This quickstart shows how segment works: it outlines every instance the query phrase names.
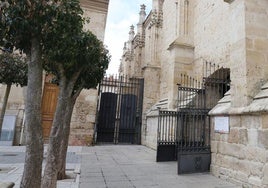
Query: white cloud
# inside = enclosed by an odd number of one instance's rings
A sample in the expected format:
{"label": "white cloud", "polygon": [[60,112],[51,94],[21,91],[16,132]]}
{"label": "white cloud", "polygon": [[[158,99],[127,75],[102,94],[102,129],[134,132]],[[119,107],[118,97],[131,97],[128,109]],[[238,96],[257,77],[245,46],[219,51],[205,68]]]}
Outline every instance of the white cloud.
{"label": "white cloud", "polygon": [[106,74],[113,74],[117,73],[120,63],[120,59],[122,55],[124,43],[128,40],[128,34],[130,26],[134,24],[135,28],[139,18],[140,5],[143,4],[147,5],[147,14],[149,13],[151,5],[152,0],[110,0],[108,14],[106,29],[105,38],[105,43],[108,47],[109,50],[112,57],[109,67]]}

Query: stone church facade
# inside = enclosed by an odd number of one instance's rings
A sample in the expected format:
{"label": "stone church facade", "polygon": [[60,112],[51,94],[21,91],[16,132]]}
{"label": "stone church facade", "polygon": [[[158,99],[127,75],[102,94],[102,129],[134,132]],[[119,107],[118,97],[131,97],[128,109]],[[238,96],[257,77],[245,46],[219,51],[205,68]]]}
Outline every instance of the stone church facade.
{"label": "stone church facade", "polygon": [[[208,62],[230,70],[229,76],[231,81],[230,89],[209,113],[211,122],[211,163],[210,170],[216,176],[247,187],[268,187],[268,82],[268,0],[204,0],[200,1],[192,0],[152,0],[152,11],[146,16],[145,6],[141,5],[139,21],[135,33],[134,26],[130,26],[129,40],[125,43],[120,68],[120,75],[144,78],[144,93],[142,139],[143,144],[156,149],[157,145],[157,121],[159,109],[175,110],[178,102],[178,88],[177,84],[181,84],[180,75],[186,74],[201,81],[207,71],[204,65]],[[215,120],[219,117],[228,118],[228,132],[224,133],[215,131]]]}
{"label": "stone church facade", "polygon": [[[91,89],[89,90],[83,90],[78,98],[74,108],[73,114],[71,122],[71,129],[69,143],[71,145],[91,145],[93,141],[94,125],[95,121],[95,117],[97,105],[97,89]],[[84,16],[90,18],[90,22],[84,26],[86,30],[90,30],[97,36],[99,40],[104,41],[104,36],[107,16],[109,0],[80,0],[84,12]],[[22,88],[20,87],[12,86],[6,111],[6,115],[11,115],[16,117],[16,122],[14,140],[14,145],[24,145],[25,141],[24,122],[24,110],[25,106],[24,99],[26,92],[26,87]],[[48,88],[47,93],[50,94],[57,89],[49,83],[49,78],[44,73],[44,81],[43,94],[45,93],[47,88]],[[52,97],[54,96],[49,96],[45,99],[43,98],[43,104],[52,104],[45,108],[54,109],[55,104],[57,97]],[[4,96],[5,90],[5,85],[0,85],[0,103],[1,105]],[[48,123],[51,126],[53,114],[50,118]],[[48,101],[44,101],[47,99],[49,99]],[[49,87],[45,87],[48,85]]]}

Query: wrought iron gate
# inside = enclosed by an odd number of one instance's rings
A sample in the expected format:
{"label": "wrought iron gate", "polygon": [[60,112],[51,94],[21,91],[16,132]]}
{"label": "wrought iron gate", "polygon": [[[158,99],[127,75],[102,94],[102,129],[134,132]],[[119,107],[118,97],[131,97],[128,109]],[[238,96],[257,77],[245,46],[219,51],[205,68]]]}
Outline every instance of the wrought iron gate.
{"label": "wrought iron gate", "polygon": [[207,98],[209,94],[207,91],[205,84],[202,86],[195,80],[186,76],[182,75],[183,79],[183,84],[178,86],[178,134],[177,138],[178,144],[177,158],[178,162],[178,174],[184,173],[199,172],[208,171],[210,164],[210,123],[208,115],[209,109],[206,104],[209,98]]}
{"label": "wrought iron gate", "polygon": [[112,76],[110,77],[105,77],[99,87],[99,95],[98,116],[96,126],[96,138],[97,143],[112,143],[116,144],[119,143],[140,144],[141,131],[142,111],[143,89],[143,79],[133,78],[129,78],[125,76]]}
{"label": "wrought iron gate", "polygon": [[220,67],[210,63],[206,63],[204,66],[204,73],[203,82],[201,83],[194,79],[186,75],[181,75],[180,85],[178,83],[178,103],[176,111],[159,111],[158,129],[157,161],[169,161],[178,160],[178,174],[182,173],[201,172],[209,170],[210,162],[210,122],[208,113],[224,95],[227,90],[229,90],[230,78],[230,70],[225,68],[220,68]]}

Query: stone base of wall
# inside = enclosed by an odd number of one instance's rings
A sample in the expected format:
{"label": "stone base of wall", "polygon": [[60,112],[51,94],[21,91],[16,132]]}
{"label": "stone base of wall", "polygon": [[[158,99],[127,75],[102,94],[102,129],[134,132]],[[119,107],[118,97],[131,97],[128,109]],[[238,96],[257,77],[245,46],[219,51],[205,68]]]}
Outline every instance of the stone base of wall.
{"label": "stone base of wall", "polygon": [[156,150],[157,148],[157,136],[158,118],[158,109],[157,111],[153,111],[147,114],[146,119],[146,129],[144,143],[142,144],[146,145],[146,146]]}
{"label": "stone base of wall", "polygon": [[[239,108],[231,108],[231,102],[230,93],[228,92],[223,99],[220,100],[217,106],[210,111],[210,115],[212,115],[211,145],[212,158],[211,169],[212,174],[216,176],[241,185],[244,187],[253,188],[268,188],[268,112],[268,83],[266,83],[258,94],[254,98],[251,104],[245,107]],[[224,134],[218,133],[214,131],[215,121],[214,122],[216,116],[225,116],[229,118],[229,133]]]}
{"label": "stone base of wall", "polygon": [[230,130],[229,134],[214,133],[214,118],[212,118],[212,138],[211,145],[212,155],[211,170],[212,174],[220,178],[242,185],[244,187],[261,188],[268,186],[268,139],[268,129],[266,128],[268,124],[268,115],[233,115],[229,117],[230,125]]}
{"label": "stone base of wall", "polygon": [[69,145],[72,146],[88,146],[93,145],[93,133],[94,133],[93,129],[88,130],[80,129],[81,130],[76,130],[76,133],[72,133],[69,138]]}

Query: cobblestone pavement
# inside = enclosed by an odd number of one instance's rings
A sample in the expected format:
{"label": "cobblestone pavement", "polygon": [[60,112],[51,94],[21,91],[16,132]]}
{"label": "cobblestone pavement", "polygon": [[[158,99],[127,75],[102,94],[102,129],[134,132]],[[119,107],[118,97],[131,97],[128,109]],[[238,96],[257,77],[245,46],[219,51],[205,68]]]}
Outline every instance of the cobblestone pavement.
{"label": "cobblestone pavement", "polygon": [[219,179],[207,173],[192,174],[186,175],[177,175],[177,162],[155,162],[156,153],[155,151],[143,146],[136,146],[114,145],[112,146],[83,147],[81,152],[82,160],[80,180],[80,188],[236,188],[240,187]]}

